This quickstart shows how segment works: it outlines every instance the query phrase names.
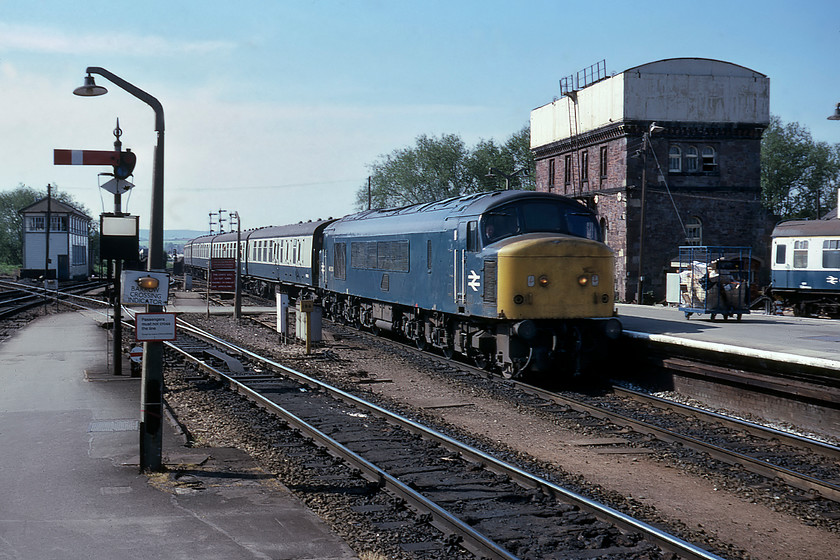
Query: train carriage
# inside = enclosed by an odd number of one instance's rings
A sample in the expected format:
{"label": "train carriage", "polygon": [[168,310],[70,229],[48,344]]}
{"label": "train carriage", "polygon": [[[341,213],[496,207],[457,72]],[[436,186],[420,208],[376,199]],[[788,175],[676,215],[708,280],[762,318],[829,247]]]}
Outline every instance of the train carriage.
{"label": "train carriage", "polygon": [[796,315],[840,315],[840,219],[787,221],[778,224],[772,234],[772,279],[771,286],[773,297],[792,306]]}
{"label": "train carriage", "polygon": [[[244,231],[239,249],[245,288],[267,297],[280,290],[295,298],[304,297],[319,300],[329,318],[377,331],[386,329],[414,341],[420,347],[435,346],[448,356],[458,353],[508,375],[561,370],[580,372],[588,359],[602,355],[606,343],[619,337],[622,325],[614,316],[614,256],[603,242],[595,215],[580,203],[555,194],[524,191],[507,191],[476,194],[395,209],[365,211],[339,219]],[[185,266],[199,276],[208,269],[210,258],[236,257],[236,233],[200,237],[185,245]]]}

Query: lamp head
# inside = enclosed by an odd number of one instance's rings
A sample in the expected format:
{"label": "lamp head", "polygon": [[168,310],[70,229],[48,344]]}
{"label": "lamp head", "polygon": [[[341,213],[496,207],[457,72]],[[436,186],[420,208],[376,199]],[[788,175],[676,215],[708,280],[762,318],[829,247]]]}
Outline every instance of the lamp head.
{"label": "lamp head", "polygon": [[835,109],[835,110],[834,114],[826,118],[829,120],[840,120],[840,103],[838,103]]}
{"label": "lamp head", "polygon": [[79,96],[97,96],[105,94],[108,91],[105,87],[95,84],[94,77],[89,73],[84,79],[84,85],[75,89],[73,93]]}

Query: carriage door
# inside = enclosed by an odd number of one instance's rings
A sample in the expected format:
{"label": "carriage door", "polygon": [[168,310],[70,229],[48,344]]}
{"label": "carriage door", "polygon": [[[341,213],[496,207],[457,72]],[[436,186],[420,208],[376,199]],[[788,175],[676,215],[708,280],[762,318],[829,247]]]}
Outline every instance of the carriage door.
{"label": "carriage door", "polygon": [[460,312],[464,312],[469,307],[482,304],[482,275],[481,262],[478,256],[479,245],[478,224],[477,220],[460,222],[454,252],[455,287],[456,301]]}

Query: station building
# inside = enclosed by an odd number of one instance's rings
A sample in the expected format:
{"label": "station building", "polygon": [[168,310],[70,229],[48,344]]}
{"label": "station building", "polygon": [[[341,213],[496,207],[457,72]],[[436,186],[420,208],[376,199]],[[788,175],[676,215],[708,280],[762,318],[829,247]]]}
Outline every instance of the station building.
{"label": "station building", "polygon": [[674,58],[644,64],[607,77],[604,62],[561,81],[561,97],[531,112],[531,147],[536,159],[536,189],[565,195],[583,201],[599,215],[606,239],[616,256],[616,291],[619,301],[639,301],[639,275],[642,293],[656,301],[665,300],[666,276],[682,245],[751,246],[753,256],[766,276],[773,219],[761,204],[760,165],[761,135],[769,123],[769,77],[730,62],[696,58]]}
{"label": "station building", "polygon": [[[53,199],[44,198],[20,210],[23,232],[23,265],[21,271],[21,278],[36,278],[43,277],[46,265],[48,278],[63,280],[87,278],[91,274],[92,264],[90,256],[89,233],[91,218],[84,213],[69,205]],[[49,265],[46,260],[47,247],[49,247]]]}

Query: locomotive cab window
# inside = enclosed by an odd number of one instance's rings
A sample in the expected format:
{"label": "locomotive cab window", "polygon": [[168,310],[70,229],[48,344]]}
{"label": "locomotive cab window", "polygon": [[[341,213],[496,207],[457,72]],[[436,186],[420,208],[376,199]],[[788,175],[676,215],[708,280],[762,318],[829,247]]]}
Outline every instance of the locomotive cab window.
{"label": "locomotive cab window", "polygon": [[485,245],[506,237],[518,234],[547,232],[564,234],[601,241],[600,229],[595,217],[584,209],[570,204],[558,203],[551,201],[532,201],[490,211],[484,215],[482,221]]}

